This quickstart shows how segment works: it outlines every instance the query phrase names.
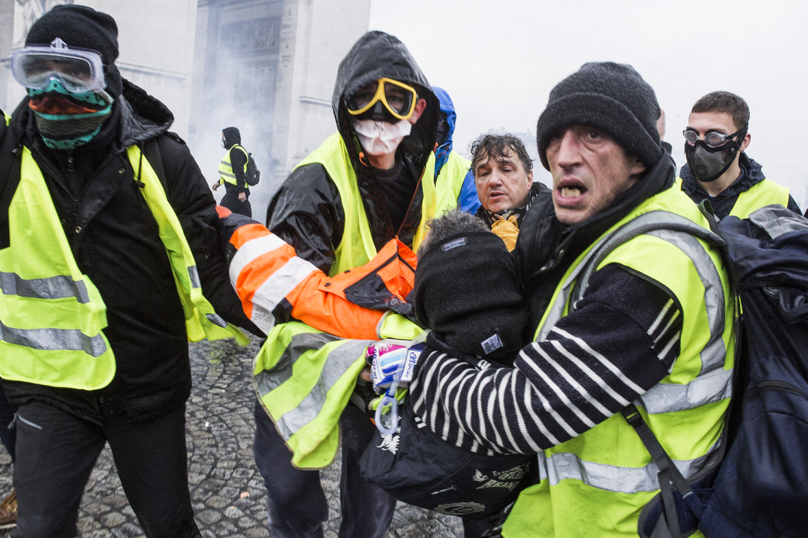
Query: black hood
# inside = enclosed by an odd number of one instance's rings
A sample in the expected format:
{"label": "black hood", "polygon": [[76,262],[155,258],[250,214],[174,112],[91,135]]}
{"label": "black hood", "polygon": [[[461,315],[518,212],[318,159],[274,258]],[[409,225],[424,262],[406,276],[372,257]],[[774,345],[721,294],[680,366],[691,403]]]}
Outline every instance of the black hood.
{"label": "black hood", "polygon": [[400,81],[415,87],[419,97],[426,100],[427,106],[422,116],[413,127],[410,135],[405,138],[400,147],[409,152],[414,158],[415,163],[421,171],[436,143],[436,131],[439,115],[439,102],[425,76],[404,44],[397,37],[378,31],[372,31],[364,35],[352,48],[340,64],[332,100],[332,105],[339,131],[345,142],[355,169],[358,163],[358,155],[361,150],[361,145],[355,136],[351,116],[347,113],[346,104],[348,98],[360,89],[378,79],[384,77]]}
{"label": "black hood", "polygon": [[241,144],[241,139],[239,130],[235,127],[227,127],[222,131],[225,141],[225,148],[228,149],[232,148],[235,144]]}

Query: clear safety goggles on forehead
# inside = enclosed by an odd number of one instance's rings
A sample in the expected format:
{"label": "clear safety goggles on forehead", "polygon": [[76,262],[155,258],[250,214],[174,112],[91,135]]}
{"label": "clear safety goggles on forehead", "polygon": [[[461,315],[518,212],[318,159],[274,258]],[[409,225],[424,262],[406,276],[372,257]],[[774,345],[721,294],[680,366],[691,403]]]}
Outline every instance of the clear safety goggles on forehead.
{"label": "clear safety goggles on forehead", "polygon": [[43,46],[29,46],[14,52],[11,61],[12,73],[17,82],[26,88],[41,89],[46,88],[53,77],[59,79],[67,90],[74,93],[82,93],[103,90],[106,86],[101,55],[96,52],[79,49],[58,48]]}
{"label": "clear safety goggles on forehead", "polygon": [[355,116],[366,112],[376,105],[380,101],[394,117],[400,120],[407,120],[412,116],[417,98],[417,93],[415,89],[408,85],[398,81],[386,78],[380,78],[375,82],[359,90],[348,101],[348,113]]}

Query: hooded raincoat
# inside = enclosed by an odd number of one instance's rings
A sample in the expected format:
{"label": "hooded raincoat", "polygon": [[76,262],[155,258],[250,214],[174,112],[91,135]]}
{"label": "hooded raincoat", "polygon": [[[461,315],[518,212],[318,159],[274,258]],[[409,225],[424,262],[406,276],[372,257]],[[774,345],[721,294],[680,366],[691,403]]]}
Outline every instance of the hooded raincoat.
{"label": "hooded raincoat", "polygon": [[[268,229],[293,247],[297,255],[329,275],[348,272],[367,263],[394,237],[415,251],[424,233],[426,222],[443,211],[456,207],[456,199],[446,194],[449,189],[435,189],[433,149],[440,105],[427,80],[405,46],[396,38],[381,32],[369,32],[358,41],[340,65],[332,101],[338,132],[327,140],[295,169],[273,198],[268,209]],[[254,381],[260,401],[293,453],[292,463],[299,468],[322,468],[332,462],[338,448],[339,436],[338,420],[352,393],[359,373],[364,365],[364,350],[373,340],[342,340],[295,321],[276,326],[256,359]],[[355,92],[382,77],[398,80],[414,87],[427,104],[424,112],[398,147],[398,157],[413,177],[420,178],[400,228],[394,229],[386,197],[372,169],[363,163],[362,149],[346,107],[347,101]],[[392,313],[381,318],[376,331],[378,337],[412,338],[420,332],[419,327],[400,314],[407,314],[406,303],[399,313]],[[391,301],[378,307],[391,308]]]}
{"label": "hooded raincoat", "polygon": [[[471,163],[466,159],[453,150],[453,136],[456,126],[457,115],[452,101],[449,95],[444,89],[437,87],[432,87],[439,100],[441,115],[446,123],[447,133],[445,141],[436,148],[435,176],[437,184],[443,181],[450,181],[453,186],[453,191],[458,201],[458,206],[461,211],[474,214],[480,206],[480,201],[477,194],[473,170],[470,169]],[[465,166],[466,172],[461,174],[463,168]]]}

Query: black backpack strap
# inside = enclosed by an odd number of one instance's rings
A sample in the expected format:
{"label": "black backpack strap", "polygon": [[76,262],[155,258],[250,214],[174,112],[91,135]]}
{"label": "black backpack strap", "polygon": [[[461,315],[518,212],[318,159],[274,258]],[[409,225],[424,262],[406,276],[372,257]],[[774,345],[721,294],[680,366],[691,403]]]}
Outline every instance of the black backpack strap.
{"label": "black backpack strap", "polygon": [[[571,308],[575,309],[578,301],[583,297],[590,279],[602,261],[616,248],[637,236],[659,230],[667,230],[689,234],[705,241],[720,249],[723,257],[731,268],[726,254],[727,244],[715,231],[715,217],[709,212],[712,208],[702,206],[702,211],[709,222],[712,230],[708,230],[684,217],[664,211],[657,211],[644,214],[618,229],[594,247],[571,292]],[[683,538],[688,535],[681,531],[673,491],[678,491],[683,498],[692,494],[692,488],[675,465],[644,420],[634,404],[630,404],[620,412],[629,424],[634,428],[659,470],[658,477],[661,498],[669,532],[672,538]],[[720,448],[708,461],[703,470],[690,479],[697,479],[714,470],[723,457],[727,446],[727,429],[726,425],[719,440]],[[730,272],[730,286],[735,298],[736,309],[740,308],[734,277]],[[725,414],[725,420],[728,425],[732,405]],[[739,324],[736,317],[736,331]],[[738,350],[736,342],[736,359]]]}
{"label": "black backpack strap", "polygon": [[682,475],[642,417],[635,405],[630,404],[621,411],[625,419],[635,430],[651,456],[659,471],[658,476],[661,497],[666,518],[672,538],[681,538],[685,536],[680,530],[679,521],[673,493],[674,489],[680,493],[683,498],[693,493],[686,479]]}
{"label": "black backpack strap", "polygon": [[0,129],[2,136],[0,136],[0,248],[7,248],[10,242],[8,212],[11,201],[19,184],[21,171],[21,154],[23,146],[17,139],[10,126],[5,126],[5,120],[0,114]]}
{"label": "black backpack strap", "polygon": [[155,138],[149,140],[142,144],[141,149],[141,156],[144,156],[153,169],[163,187],[164,191],[168,194],[168,189],[165,171],[162,158],[157,139]]}

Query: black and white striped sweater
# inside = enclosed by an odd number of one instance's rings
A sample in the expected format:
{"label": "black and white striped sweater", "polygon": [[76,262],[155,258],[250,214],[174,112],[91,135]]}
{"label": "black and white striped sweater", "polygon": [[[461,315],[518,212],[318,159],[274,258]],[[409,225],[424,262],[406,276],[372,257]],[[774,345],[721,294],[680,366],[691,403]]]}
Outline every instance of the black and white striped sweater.
{"label": "black and white striped sweater", "polygon": [[522,349],[511,368],[480,370],[447,354],[433,351],[421,359],[417,376],[410,389],[416,415],[445,440],[475,452],[502,453],[535,453],[573,438],[613,415],[659,382],[670,372],[679,353],[682,324],[681,308],[665,289],[633,274],[614,263],[596,272],[576,310],[559,321],[543,342],[533,342]]}

